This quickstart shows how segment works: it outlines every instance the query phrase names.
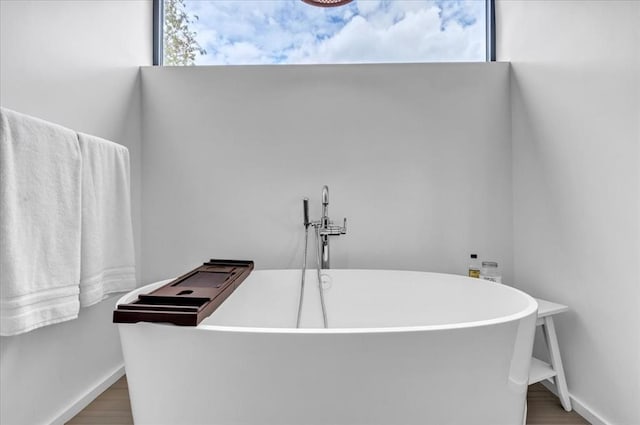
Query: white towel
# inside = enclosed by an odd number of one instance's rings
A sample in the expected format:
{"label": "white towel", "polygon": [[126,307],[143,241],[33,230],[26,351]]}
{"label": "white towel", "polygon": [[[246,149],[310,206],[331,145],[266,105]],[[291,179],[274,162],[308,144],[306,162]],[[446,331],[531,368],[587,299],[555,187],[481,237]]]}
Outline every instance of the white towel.
{"label": "white towel", "polygon": [[104,299],[107,294],[130,290],[136,287],[133,236],[131,215],[129,153],[126,147],[97,137],[79,133],[78,136],[83,162],[82,195],[82,224],[80,302],[81,307],[90,306]]}
{"label": "white towel", "polygon": [[76,318],[79,310],[78,296],[80,272],[81,212],[81,156],[76,133],[63,127],[5,109],[0,107],[0,335],[5,336],[20,334],[43,326]]}

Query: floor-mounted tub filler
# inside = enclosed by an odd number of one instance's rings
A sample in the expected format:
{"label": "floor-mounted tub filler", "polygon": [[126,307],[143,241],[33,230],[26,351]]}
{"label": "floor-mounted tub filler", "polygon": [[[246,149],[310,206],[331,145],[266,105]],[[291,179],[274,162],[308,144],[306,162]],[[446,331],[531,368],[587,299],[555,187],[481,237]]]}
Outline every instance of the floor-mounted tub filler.
{"label": "floor-mounted tub filler", "polygon": [[[345,424],[408,424],[515,425],[524,423],[526,393],[537,308],[535,299],[509,286],[461,276],[421,272],[370,270],[322,270],[323,287],[329,327],[324,329],[317,285],[307,287],[300,320],[300,328],[296,328],[301,276],[299,270],[259,270],[253,272],[216,311],[194,328],[156,323],[119,324],[134,419],[137,424],[254,424],[258,425]],[[131,303],[141,293],[146,293],[169,282],[163,281],[142,287],[120,298],[119,304]],[[308,270],[307,281],[315,283],[316,270]]]}

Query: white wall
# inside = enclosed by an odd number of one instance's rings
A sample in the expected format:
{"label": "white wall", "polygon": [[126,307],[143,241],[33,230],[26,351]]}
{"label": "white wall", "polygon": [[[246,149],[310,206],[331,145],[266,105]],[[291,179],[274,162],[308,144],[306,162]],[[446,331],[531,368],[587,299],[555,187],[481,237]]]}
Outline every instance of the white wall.
{"label": "white wall", "polygon": [[[140,247],[140,193],[141,113],[139,65],[149,65],[151,61],[151,0],[138,1],[0,1],[0,105],[61,124],[73,129],[101,136],[127,146],[131,154],[133,215],[137,253]],[[29,424],[48,423],[122,364],[122,357],[116,328],[110,323],[114,299],[110,299],[82,311],[77,320],[44,328],[20,336],[0,338],[0,424]]]}
{"label": "white wall", "polygon": [[514,227],[515,283],[533,295],[567,304],[572,311],[557,318],[558,333],[570,392],[578,402],[604,421],[613,424],[635,425],[640,423],[640,247],[640,137],[639,133],[640,109],[640,1],[513,1],[498,1],[498,59],[512,62],[512,80]]}
{"label": "white wall", "polygon": [[[148,282],[178,275],[211,257],[254,259],[258,268],[300,268],[303,248],[302,197],[310,197],[312,219],[319,218],[321,188],[326,183],[330,189],[330,217],[337,221],[348,218],[348,234],[331,240],[333,267],[429,270],[465,274],[470,251],[501,262],[506,281],[511,281],[512,223],[511,164],[508,80],[508,64],[441,64],[147,68],[142,69],[144,118],[143,203],[143,281]],[[310,265],[315,253],[310,243]]]}

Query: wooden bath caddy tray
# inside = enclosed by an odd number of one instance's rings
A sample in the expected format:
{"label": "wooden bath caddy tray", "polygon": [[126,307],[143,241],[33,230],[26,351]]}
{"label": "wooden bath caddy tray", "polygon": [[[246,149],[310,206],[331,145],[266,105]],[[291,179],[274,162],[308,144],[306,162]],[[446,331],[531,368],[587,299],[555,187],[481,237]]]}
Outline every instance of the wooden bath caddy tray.
{"label": "wooden bath caddy tray", "polygon": [[159,322],[170,323],[185,326],[195,326],[217,309],[254,269],[254,261],[224,260],[213,259],[199,267],[148,294],[138,294],[138,300],[132,303],[118,305],[113,315],[113,323]]}

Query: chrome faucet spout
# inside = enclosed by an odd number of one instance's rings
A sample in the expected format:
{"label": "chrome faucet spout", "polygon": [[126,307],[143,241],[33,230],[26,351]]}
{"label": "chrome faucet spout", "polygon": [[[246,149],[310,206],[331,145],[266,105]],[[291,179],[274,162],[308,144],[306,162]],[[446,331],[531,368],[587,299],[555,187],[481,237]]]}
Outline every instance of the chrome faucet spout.
{"label": "chrome faucet spout", "polygon": [[304,222],[307,223],[315,228],[320,251],[320,268],[327,269],[330,267],[329,242],[329,236],[337,236],[346,234],[346,218],[344,219],[343,226],[335,225],[330,219],[328,215],[329,195],[329,191],[328,186],[324,185],[322,191],[322,215],[319,220],[308,222],[308,200],[305,199],[303,208],[304,212]]}
{"label": "chrome faucet spout", "polygon": [[329,186],[325,185],[322,190],[322,211],[321,224],[323,228],[326,228],[329,224],[328,212],[329,198],[329,192],[328,187]]}

